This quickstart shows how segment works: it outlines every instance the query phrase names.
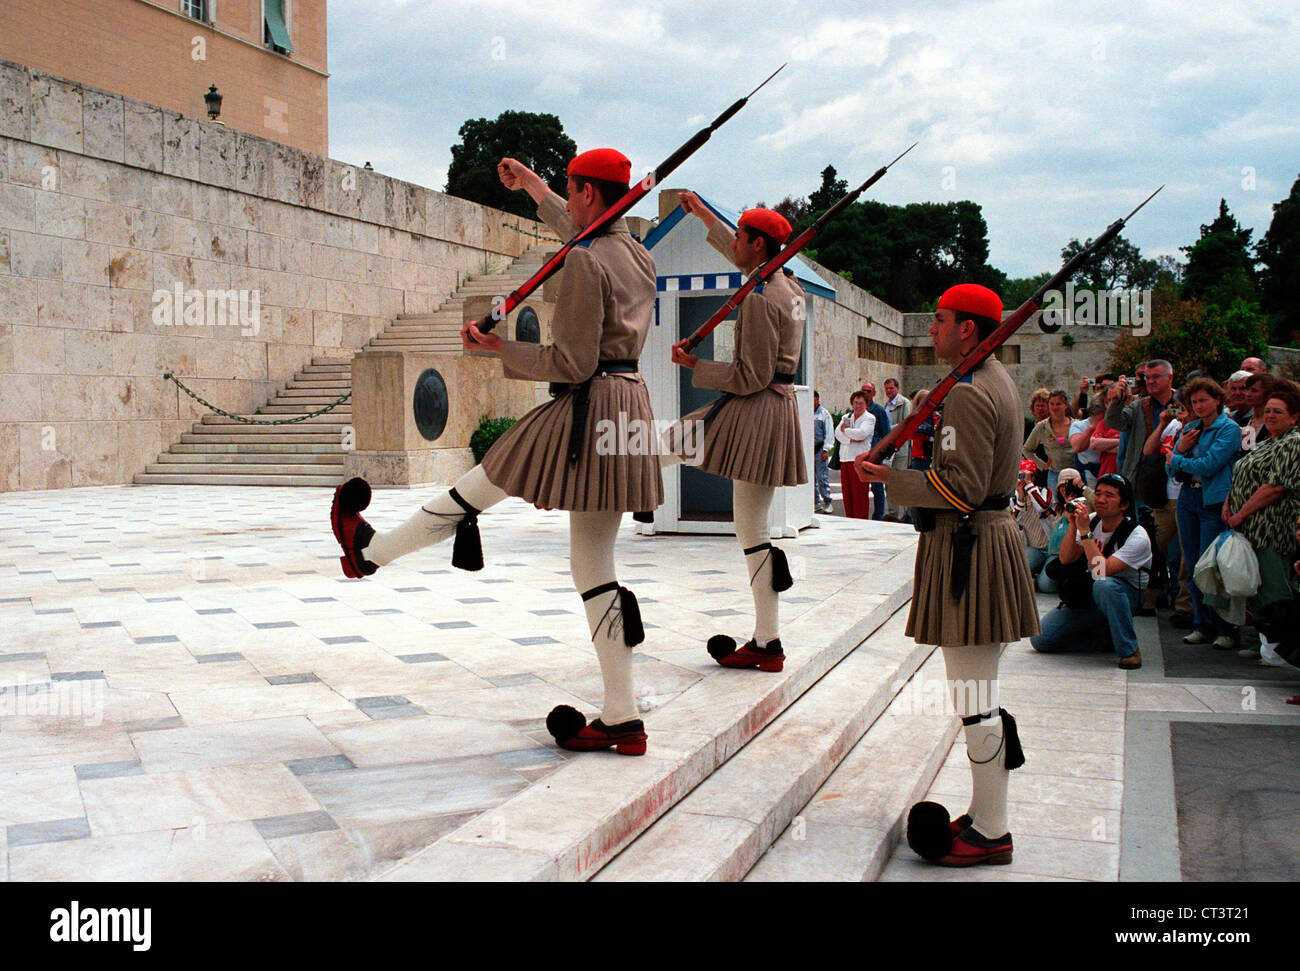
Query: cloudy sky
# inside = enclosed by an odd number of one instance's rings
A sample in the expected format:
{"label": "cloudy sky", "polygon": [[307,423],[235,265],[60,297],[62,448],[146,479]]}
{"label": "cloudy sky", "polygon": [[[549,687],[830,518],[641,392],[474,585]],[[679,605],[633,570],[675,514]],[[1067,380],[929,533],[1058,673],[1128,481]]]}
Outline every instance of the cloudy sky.
{"label": "cloudy sky", "polygon": [[[1259,238],[1300,172],[1300,4],[1294,0],[1080,2],[915,0],[907,4],[792,0],[758,17],[755,5],[707,0],[624,3],[586,0],[329,0],[330,155],[441,190],[461,122],[514,109],[556,113],[580,149],[612,144],[630,156],[635,173],[647,171],[784,61],[790,64],[670,179],[735,208],[811,193],[828,163],[854,186],[913,141],[920,145],[872,190],[874,198],[893,203],[970,199],[981,204],[989,227],[992,263],[1015,277],[1055,268],[1066,240],[1094,236],[1164,182],[1168,186],[1125,231],[1147,256],[1177,255],[1215,215],[1220,197]],[[634,213],[653,217],[657,208],[644,200]]]}

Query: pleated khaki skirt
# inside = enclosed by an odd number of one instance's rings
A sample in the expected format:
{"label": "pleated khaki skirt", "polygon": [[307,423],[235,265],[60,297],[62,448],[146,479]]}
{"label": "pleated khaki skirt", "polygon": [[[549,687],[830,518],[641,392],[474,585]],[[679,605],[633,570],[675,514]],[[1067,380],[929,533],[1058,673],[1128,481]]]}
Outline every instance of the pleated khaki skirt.
{"label": "pleated khaki skirt", "polygon": [[493,444],[481,463],[488,479],[501,490],[548,510],[649,512],[663,503],[664,494],[652,412],[645,384],[639,375],[609,374],[592,379],[583,443],[576,463],[569,463],[569,442],[573,419],[573,392],[566,393],[528,412]]}
{"label": "pleated khaki skirt", "polygon": [[1024,551],[1024,542],[1009,510],[980,511],[974,514],[976,540],[972,551],[968,585],[960,600],[954,601],[950,590],[953,570],[953,536],[959,518],[955,514],[939,513],[934,530],[921,534],[915,564],[913,598],[905,632],[919,643],[953,647],[1012,642],[1041,633],[1032,582]]}
{"label": "pleated khaki skirt", "polygon": [[697,425],[713,407],[713,403],[693,411],[669,428],[664,437],[664,449],[683,456],[684,463],[723,477],[771,487],[799,485],[808,481],[804,450],[794,391],[786,386],[770,386],[750,395],[732,397],[724,403],[716,416],[704,426],[702,436]]}

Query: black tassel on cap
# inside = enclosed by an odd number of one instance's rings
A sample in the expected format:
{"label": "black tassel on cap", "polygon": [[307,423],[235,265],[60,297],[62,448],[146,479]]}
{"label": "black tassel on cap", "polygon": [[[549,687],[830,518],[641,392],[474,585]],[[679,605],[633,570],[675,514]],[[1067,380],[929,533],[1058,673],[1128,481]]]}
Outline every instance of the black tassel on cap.
{"label": "black tassel on cap", "polygon": [[480,534],[477,524],[477,515],[481,511],[468,504],[453,487],[449,493],[450,497],[466,511],[466,517],[456,526],[453,549],[452,564],[456,568],[469,571],[480,571],[484,565]]}

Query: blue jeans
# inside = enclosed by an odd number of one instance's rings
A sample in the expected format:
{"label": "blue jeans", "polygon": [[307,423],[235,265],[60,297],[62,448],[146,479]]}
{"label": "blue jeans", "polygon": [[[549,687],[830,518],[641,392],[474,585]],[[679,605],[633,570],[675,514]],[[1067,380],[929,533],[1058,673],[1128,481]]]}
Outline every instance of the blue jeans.
{"label": "blue jeans", "polygon": [[1108,631],[1116,653],[1121,658],[1130,656],[1139,649],[1133,625],[1133,615],[1141,605],[1142,593],[1120,578],[1112,576],[1094,582],[1092,589],[1093,606],[1073,609],[1062,604],[1041,619],[1041,634],[1031,638],[1031,644],[1036,651],[1050,653],[1106,649],[1105,635]]}
{"label": "blue jeans", "polygon": [[828,504],[832,501],[829,483],[828,458],[823,460],[821,450],[816,450],[815,455],[815,502]]}
{"label": "blue jeans", "polygon": [[1201,593],[1192,579],[1195,566],[1204,552],[1227,527],[1221,519],[1222,503],[1204,504],[1202,490],[1185,484],[1179,495],[1176,512],[1181,549],[1187,563],[1188,585],[1193,604],[1194,628],[1206,635],[1236,635],[1236,628],[1222,620],[1213,609],[1204,603]]}
{"label": "blue jeans", "polygon": [[883,483],[871,483],[872,507],[871,520],[883,520],[885,508],[885,488]]}
{"label": "blue jeans", "polygon": [[1031,577],[1036,578],[1040,575],[1048,559],[1047,554],[1045,549],[1039,549],[1026,545],[1025,550],[1026,557],[1031,575]]}

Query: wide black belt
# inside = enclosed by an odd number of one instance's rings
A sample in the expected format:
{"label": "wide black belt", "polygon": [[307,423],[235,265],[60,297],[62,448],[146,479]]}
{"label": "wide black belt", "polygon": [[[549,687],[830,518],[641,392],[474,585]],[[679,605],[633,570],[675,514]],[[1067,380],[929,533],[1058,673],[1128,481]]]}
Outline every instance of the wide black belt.
{"label": "wide black belt", "polygon": [[638,361],[634,359],[601,361],[592,377],[581,383],[552,382],[549,388],[550,394],[554,397],[573,392],[573,419],[568,449],[568,460],[571,465],[577,463],[585,436],[585,429],[588,416],[590,385],[596,377],[608,374],[637,373],[639,369]]}
{"label": "wide black belt", "polygon": [[[723,392],[722,396],[716,400],[705,415],[703,421],[706,426],[713,418],[714,419],[726,402],[737,396],[729,392]],[[795,374],[778,372],[773,374],[770,384],[778,384],[789,385],[795,383]]]}

